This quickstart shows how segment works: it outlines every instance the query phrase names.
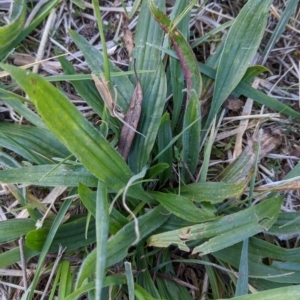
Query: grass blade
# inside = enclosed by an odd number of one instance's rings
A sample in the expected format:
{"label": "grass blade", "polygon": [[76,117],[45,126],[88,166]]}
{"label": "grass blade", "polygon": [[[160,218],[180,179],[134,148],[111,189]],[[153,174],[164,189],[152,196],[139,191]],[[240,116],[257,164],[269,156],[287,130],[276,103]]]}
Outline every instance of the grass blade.
{"label": "grass blade", "polygon": [[[264,1],[248,1],[242,9],[233,24],[227,36],[223,50],[221,54],[216,76],[215,85],[211,107],[205,125],[205,131],[209,128],[213,119],[218,112],[222,104],[242,79],[250,63],[258,48],[266,26],[269,8],[272,2],[271,0],[266,0]],[[203,132],[202,139],[203,139],[207,132]]]}
{"label": "grass blade", "polygon": [[103,286],[103,283],[105,275],[106,262],[107,250],[107,243],[109,227],[109,217],[108,206],[107,191],[106,187],[103,183],[99,182],[97,190],[96,211],[96,228],[97,246],[96,250],[97,254],[96,275],[96,299],[101,299],[101,294]]}

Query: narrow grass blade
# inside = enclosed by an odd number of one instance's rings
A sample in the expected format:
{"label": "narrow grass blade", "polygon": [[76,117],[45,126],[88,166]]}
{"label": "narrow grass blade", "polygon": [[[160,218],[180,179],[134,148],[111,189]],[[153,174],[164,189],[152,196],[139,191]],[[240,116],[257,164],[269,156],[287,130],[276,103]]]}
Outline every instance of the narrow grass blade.
{"label": "narrow grass blade", "polygon": [[[90,291],[95,289],[95,282],[90,282],[75,290],[72,294],[68,295],[64,300],[72,300],[77,299],[82,295]],[[103,287],[114,286],[121,286],[121,285],[126,283],[126,277],[123,275],[115,275],[113,276],[107,276],[104,280],[104,282]]]}
{"label": "narrow grass blade", "polygon": [[191,222],[198,223],[208,221],[216,218],[212,211],[204,210],[205,209],[200,209],[193,204],[193,202],[186,198],[174,194],[168,193],[154,192],[150,192],[151,195],[163,206],[170,212],[175,215],[183,219],[187,220]]}
{"label": "narrow grass blade", "polygon": [[[101,116],[103,111],[104,106],[103,101],[99,101],[99,94],[95,86],[92,82],[91,80],[79,81],[75,80],[77,81],[71,81],[71,83],[80,95],[93,109],[99,116]],[[76,74],[74,66],[64,57],[60,57],[58,58],[61,64],[65,74],[71,75]]]}
{"label": "narrow grass blade", "polygon": [[249,239],[245,239],[243,242],[242,252],[241,252],[239,268],[239,272],[237,284],[236,288],[235,297],[236,297],[248,294],[248,247]]}
{"label": "narrow grass blade", "polygon": [[[126,257],[129,248],[136,239],[135,233],[134,222],[132,221],[121,229],[121,230],[108,241],[107,252],[107,257],[106,268],[120,261]],[[142,216],[138,218],[139,227],[140,233],[140,238],[142,239],[149,234],[162,225],[169,217],[166,210],[162,206],[158,206],[149,212]],[[96,250],[87,256],[81,267],[79,271],[77,280],[76,284],[77,288],[81,286],[86,278],[93,274],[95,270],[96,256]]]}
{"label": "narrow grass blade", "polygon": [[[261,41],[267,22],[269,8],[272,2],[271,0],[266,0],[264,1],[248,1],[242,9],[233,24],[228,34],[220,59],[217,71],[214,92],[210,110],[204,128],[206,131],[210,126],[212,121],[215,117],[224,101],[230,94],[242,79],[248,67],[250,62],[257,50]],[[202,139],[203,139],[207,132],[203,132]]]}
{"label": "narrow grass blade", "polygon": [[97,179],[88,171],[82,166],[74,165],[53,165],[46,165],[27,167],[10,169],[4,170],[0,170],[0,181],[4,183],[19,183],[31,185],[54,187],[57,186],[65,186],[76,187],[80,183],[90,187],[97,187]]}
{"label": "narrow grass blade", "polygon": [[24,105],[28,100],[25,98],[21,96],[6,90],[0,89],[0,96],[3,101],[4,101],[13,108],[13,110],[20,114],[22,116],[31,123],[37,127],[46,129],[46,127],[44,123],[39,116],[30,109],[29,110],[28,106]]}
{"label": "narrow grass blade", "polygon": [[[5,52],[7,53],[11,51],[15,48],[19,46],[22,41],[43,21],[50,13],[53,8],[61,1],[59,0],[50,0],[41,8],[38,14],[34,20],[30,23],[28,27],[24,28],[18,35],[10,44],[8,48],[4,49],[4,54]],[[23,4],[27,2],[23,0],[22,0]],[[10,38],[10,33],[8,33],[8,37]],[[25,9],[27,5],[26,4],[22,7],[26,6],[25,7]],[[0,59],[2,59],[1,55]],[[25,10],[26,13],[26,9]]]}
{"label": "narrow grass blade", "polygon": [[59,282],[58,297],[60,299],[65,299],[65,298],[69,293],[70,295],[69,282],[71,278],[70,261],[64,260],[61,263],[60,278]]}
{"label": "narrow grass blade", "polygon": [[103,280],[104,282],[106,264],[107,250],[107,244],[109,228],[109,214],[108,209],[107,188],[103,183],[99,182],[97,188],[96,211],[96,228],[97,246],[96,251],[97,255],[96,274],[96,299],[100,299],[103,286]]}
{"label": "narrow grass blade", "polygon": [[39,259],[34,278],[28,290],[26,291],[28,295],[28,299],[32,299],[33,297],[34,290],[39,279],[39,278],[46,256],[47,255],[53,240],[60,225],[62,220],[64,217],[68,209],[72,202],[72,200],[70,199],[64,202],[52,226],[48,234],[44,245],[39,257]]}
{"label": "narrow grass blade", "polygon": [[[84,55],[89,67],[93,73],[98,75],[104,71],[104,67],[103,54],[99,50],[94,47],[83,37],[74,31],[70,30],[69,32],[71,37],[80,50],[82,51]],[[117,104],[123,112],[127,111],[134,88],[133,84],[130,81],[127,76],[119,76],[110,78],[111,87],[116,87],[117,91],[117,95],[115,95],[117,99]],[[119,72],[117,73],[123,72],[113,63],[109,61],[109,67],[111,72]]]}
{"label": "narrow grass blade", "polygon": [[[78,157],[88,170],[109,187],[116,191],[118,191],[124,187],[132,176],[132,173],[122,158],[108,142],[81,114],[74,105],[71,104],[68,99],[53,86],[38,76],[30,72],[11,66],[1,64],[2,68],[8,71],[34,102],[40,114],[48,127],[71,151],[74,155]],[[147,201],[147,195],[139,185],[134,185],[129,190],[128,194],[135,198],[137,197]]]}
{"label": "narrow grass blade", "polygon": [[[177,58],[170,56],[169,60],[170,62],[171,83],[173,96],[172,97],[173,106],[172,119],[172,129],[174,130],[177,124],[180,114],[182,110],[182,105],[184,98],[184,93],[182,92],[185,88],[184,83],[184,76],[180,62]],[[180,1],[176,1],[171,13],[170,17],[172,21],[178,17],[181,13],[187,6],[188,4],[187,0]],[[190,14],[186,14],[185,16],[177,26],[177,29],[181,32],[183,36],[186,40],[188,39]]]}
{"label": "narrow grass blade", "polygon": [[273,48],[275,44],[278,40],[285,29],[285,28],[289,21],[292,14],[295,13],[297,6],[299,3],[297,1],[289,0],[285,7],[285,8],[280,19],[267,44],[262,54],[263,59],[264,57],[265,59]]}
{"label": "narrow grass blade", "polygon": [[135,299],[134,294],[135,294],[134,281],[132,271],[131,264],[130,262],[126,262],[124,263],[125,267],[125,272],[127,283],[128,288],[128,292],[129,300],[133,300]]}
{"label": "narrow grass blade", "polygon": [[7,25],[0,27],[0,60],[2,59],[9,53],[11,44],[17,37],[20,33],[23,27],[25,21],[27,4],[26,6],[26,0],[19,0],[21,1],[16,1],[12,4],[13,6],[12,10],[10,23]]}
{"label": "narrow grass blade", "polygon": [[[158,132],[157,137],[158,152],[162,151],[171,142],[172,138],[172,132],[171,128],[170,115],[167,113],[165,113],[161,120],[160,125]],[[164,185],[170,178],[172,167],[173,154],[172,147],[169,147],[158,159],[159,164],[160,163],[167,163],[169,167],[165,170],[159,175],[160,185]]]}
{"label": "narrow grass blade", "polygon": [[[242,81],[235,87],[234,92],[236,93],[252,99],[261,104],[283,114],[296,118],[300,118],[300,113],[291,108],[285,104],[267,95],[260,91],[255,89],[248,84]],[[207,65],[200,63],[199,64],[202,73],[214,79],[216,76],[216,71],[212,68]]]}
{"label": "narrow grass blade", "polygon": [[[200,103],[197,95],[192,91],[192,95],[188,102],[184,113],[183,128],[184,131],[182,137],[182,149],[181,158],[183,162],[183,166],[181,169],[181,176],[185,183],[190,182],[193,175],[197,167],[198,163],[200,147],[201,123],[200,117],[201,119]],[[184,130],[192,124],[193,124],[188,130]]]}

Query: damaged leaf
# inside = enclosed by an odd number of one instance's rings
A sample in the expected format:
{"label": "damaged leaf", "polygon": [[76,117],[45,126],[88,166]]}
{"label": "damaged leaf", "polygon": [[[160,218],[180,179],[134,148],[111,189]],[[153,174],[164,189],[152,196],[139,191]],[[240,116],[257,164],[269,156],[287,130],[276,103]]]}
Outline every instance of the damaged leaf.
{"label": "damaged leaf", "polygon": [[277,219],[283,199],[283,197],[274,198],[268,199],[261,203],[239,212],[228,215],[214,221],[186,227],[180,229],[162,233],[151,236],[148,240],[148,246],[163,247],[167,247],[175,243],[182,251],[188,251],[192,250],[186,245],[186,242],[194,240],[199,240],[211,238],[206,242],[193,249],[193,254],[201,252],[201,254],[208,254],[230,246],[239,242],[260,232],[267,231],[274,223]]}

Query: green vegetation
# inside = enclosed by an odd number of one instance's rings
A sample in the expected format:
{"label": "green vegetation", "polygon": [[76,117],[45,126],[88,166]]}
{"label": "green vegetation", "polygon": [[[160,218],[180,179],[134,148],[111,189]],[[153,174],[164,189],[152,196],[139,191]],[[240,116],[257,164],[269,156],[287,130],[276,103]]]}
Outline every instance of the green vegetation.
{"label": "green vegetation", "polygon": [[[34,10],[25,0],[15,1],[9,24],[0,27],[0,51],[1,66],[0,98],[21,118],[19,122],[0,121],[0,181],[7,194],[18,202],[10,208],[4,197],[1,203],[0,242],[1,292],[10,300],[18,289],[24,299],[131,299],[246,299],[300,299],[300,257],[297,240],[294,236],[299,234],[300,214],[295,210],[283,210],[288,199],[283,192],[299,189],[299,164],[294,166],[280,182],[276,173],[271,182],[260,170],[262,160],[271,169],[281,170],[278,160],[265,157],[281,143],[283,132],[274,130],[280,126],[290,132],[286,138],[297,139],[296,122],[300,115],[296,109],[258,89],[255,81],[268,68],[250,64],[257,53],[262,53],[261,60],[265,60],[284,30],[294,12],[298,9],[296,1],[289,1],[267,44],[263,42],[272,4],[271,0],[253,0],[236,4],[238,13],[234,18],[198,37],[193,36],[190,24],[209,1],[176,0],[171,6],[160,0],[135,0],[131,11],[126,1],[122,1],[124,30],[128,28],[128,22],[138,15],[134,39],[128,71],[122,71],[110,57],[107,47],[97,50],[82,34],[70,29],[68,33],[74,49],[79,50],[88,67],[85,75],[70,62],[74,57],[66,55],[56,48],[55,54],[64,75],[41,74],[9,64],[13,51],[29,50],[26,38],[36,29],[46,28],[49,20],[62,4],[55,0],[45,3],[26,27],[27,13]],[[85,7],[95,13],[102,44],[109,34],[110,26],[105,26],[96,0],[89,4],[73,0],[75,19]],[[74,94],[93,110],[92,117],[84,115],[71,99]],[[247,118],[234,119],[242,116],[241,108],[232,108],[231,96],[242,99]],[[201,51],[203,43],[215,43],[216,49],[209,54]],[[23,274],[15,275],[15,264],[20,261]],[[26,271],[34,264],[34,271],[30,279],[26,278]],[[11,290],[6,287],[8,282],[19,285]],[[19,277],[23,275],[24,282],[20,284]]]}

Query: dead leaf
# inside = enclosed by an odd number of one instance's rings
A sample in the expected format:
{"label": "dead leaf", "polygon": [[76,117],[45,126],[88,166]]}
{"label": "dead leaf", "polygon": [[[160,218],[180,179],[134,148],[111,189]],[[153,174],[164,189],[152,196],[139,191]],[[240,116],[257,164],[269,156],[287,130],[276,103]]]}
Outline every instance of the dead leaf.
{"label": "dead leaf", "polygon": [[136,86],[132,96],[130,104],[127,112],[124,119],[123,125],[120,136],[118,147],[118,152],[121,154],[125,161],[127,160],[129,153],[136,131],[138,124],[140,118],[143,96],[142,88],[137,75],[136,70],[134,65],[134,69],[136,78]]}
{"label": "dead leaf", "polygon": [[124,42],[129,55],[130,56],[132,51],[134,47],[133,36],[132,32],[127,28],[125,28],[124,31],[123,42]]}

